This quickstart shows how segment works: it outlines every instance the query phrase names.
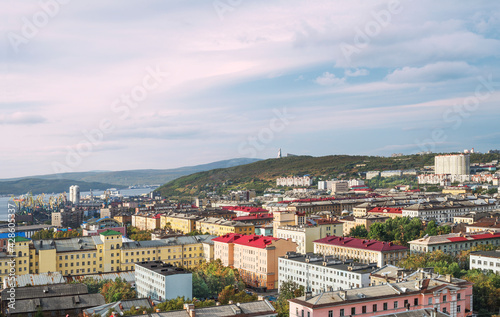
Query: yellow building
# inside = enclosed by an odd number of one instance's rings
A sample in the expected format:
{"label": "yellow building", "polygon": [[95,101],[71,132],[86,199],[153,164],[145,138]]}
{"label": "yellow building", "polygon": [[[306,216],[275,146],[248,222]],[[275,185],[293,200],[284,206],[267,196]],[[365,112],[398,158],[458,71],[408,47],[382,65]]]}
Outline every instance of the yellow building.
{"label": "yellow building", "polygon": [[154,230],[160,228],[160,214],[135,214],[137,215],[132,215],[131,219],[131,223],[132,225],[140,230]]}
{"label": "yellow building", "polygon": [[160,229],[164,229],[168,226],[174,230],[180,231],[186,234],[195,230],[196,228],[196,221],[201,218],[193,215],[177,213],[173,213],[171,214],[164,214],[160,216]]}
{"label": "yellow building", "polygon": [[226,220],[217,218],[204,218],[196,222],[196,230],[197,230],[203,233],[209,233],[210,235],[214,235],[221,236],[229,233],[250,234],[254,234],[255,230],[255,226],[252,224],[235,221]]}
{"label": "yellow building", "polygon": [[[15,259],[19,262],[16,268],[16,274],[21,275],[30,273],[35,274],[59,271],[62,275],[77,275],[114,272],[134,270],[134,262],[159,260],[179,266],[192,267],[197,265],[203,260],[209,261],[213,256],[213,243],[211,239],[216,237],[207,235],[193,236],[186,236],[150,241],[135,241],[123,242],[121,233],[112,230],[108,230],[96,236],[60,239],[40,240],[31,241],[21,237],[16,244],[16,251],[22,254]],[[0,257],[0,270],[8,269],[7,259]],[[4,276],[0,275],[3,281]]]}
{"label": "yellow building", "polygon": [[30,258],[29,246],[30,240],[26,238],[22,237],[16,237],[9,241],[14,243],[9,244],[8,252],[0,252],[0,281],[2,284],[4,280],[9,277],[9,274],[14,275],[20,275],[29,273]]}

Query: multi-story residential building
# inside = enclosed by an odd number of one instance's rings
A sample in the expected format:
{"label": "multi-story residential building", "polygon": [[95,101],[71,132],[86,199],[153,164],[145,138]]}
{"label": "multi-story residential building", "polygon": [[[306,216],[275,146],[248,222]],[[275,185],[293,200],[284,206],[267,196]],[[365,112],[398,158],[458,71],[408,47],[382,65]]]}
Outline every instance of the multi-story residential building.
{"label": "multi-story residential building", "polygon": [[19,275],[28,274],[31,270],[30,263],[31,265],[30,254],[30,240],[24,237],[17,236],[9,240],[8,247],[5,251],[7,252],[0,252],[0,283],[3,283],[6,278],[9,278],[10,271],[13,264],[15,270],[12,274]]}
{"label": "multi-story residential building", "polygon": [[214,239],[214,259],[220,259],[224,265],[233,267],[237,269],[246,284],[253,287],[272,290],[278,288],[278,258],[285,255],[288,252],[297,250],[294,242],[277,238],[253,235],[244,235],[231,233]]}
{"label": "multi-story residential building", "polygon": [[483,199],[478,199],[476,200],[465,200],[459,201],[449,200],[442,202],[428,202],[415,204],[404,208],[403,211],[403,216],[410,217],[417,217],[423,220],[428,220],[426,221],[434,220],[438,222],[452,222],[454,217],[465,215],[472,212],[487,212],[495,210],[498,208],[498,201],[490,201]]}
{"label": "multi-story residential building", "polygon": [[200,219],[200,217],[195,215],[191,215],[186,213],[168,213],[160,216],[160,228],[165,229],[163,228],[169,227],[174,230],[176,230],[186,234],[196,230],[196,221]]}
{"label": "multi-story residential building", "polygon": [[363,226],[369,231],[370,226],[374,223],[376,222],[380,222],[382,223],[386,221],[391,218],[388,216],[363,216],[361,217],[352,218],[352,217],[339,218],[339,222],[343,222],[343,233],[344,237],[349,235],[351,230],[356,227],[359,226]]}
{"label": "multi-story residential building", "polygon": [[[111,229],[94,236],[60,239],[31,240],[16,236],[15,248],[17,265],[16,270],[17,275],[32,273],[58,272],[64,275],[77,275],[97,273],[107,273],[134,270],[135,263],[139,262],[160,260],[173,265],[191,268],[203,261],[211,259],[211,239],[215,237],[210,235],[176,237],[151,241],[135,241],[123,242],[122,234]],[[2,281],[8,273],[10,257],[5,254],[0,254],[0,277]]]}
{"label": "multi-story residential building", "polygon": [[380,176],[380,171],[370,171],[366,172],[366,178],[367,180]]}
{"label": "multi-story residential building", "polygon": [[485,231],[500,232],[500,218],[498,217],[491,217],[487,218],[483,218],[481,219],[477,222],[471,224],[466,227],[466,232],[480,232]]}
{"label": "multi-story residential building", "polygon": [[387,216],[392,218],[401,217],[402,217],[402,208],[382,207],[375,207],[375,208],[368,210],[367,214],[368,216],[372,215],[379,216]]}
{"label": "multi-story residential building", "polygon": [[138,214],[132,215],[131,219],[132,225],[140,230],[154,230],[160,228],[160,220],[161,215],[159,214],[144,213],[140,213]]}
{"label": "multi-story residential building", "polygon": [[417,177],[419,185],[420,184],[439,184],[443,186],[449,186],[446,184],[450,184],[454,182],[459,182],[461,183],[466,182],[471,180],[471,176],[469,175],[461,175],[439,174],[421,174]]}
{"label": "multi-story residential building", "polygon": [[387,171],[383,171],[380,173],[380,177],[384,178],[395,177],[401,177],[403,173],[401,170],[389,170]]}
{"label": "multi-story residential building", "polygon": [[319,219],[317,220],[309,220],[305,225],[297,226],[287,226],[279,227],[274,235],[275,237],[283,239],[289,239],[297,244],[297,248],[296,252],[303,253],[313,252],[314,248],[313,241],[332,235],[341,235],[343,223],[342,222],[326,219]]}
{"label": "multi-story residential building", "polygon": [[78,185],[71,185],[69,189],[69,201],[76,205],[80,203],[80,189]]}
{"label": "multi-story residential building", "polygon": [[387,264],[395,264],[408,255],[408,248],[403,246],[393,244],[392,242],[385,242],[374,240],[361,239],[346,237],[331,236],[314,241],[314,253],[325,255],[332,255],[342,260],[353,259],[362,263],[377,263],[377,266],[381,267]]}
{"label": "multi-story residential building", "polygon": [[132,215],[128,213],[124,212],[120,212],[120,213],[114,215],[112,218],[123,224],[124,226],[131,225],[132,219]]}
{"label": "multi-story residential building", "polygon": [[370,286],[370,274],[377,266],[373,264],[363,264],[352,261],[341,261],[330,256],[326,256],[309,253],[307,254],[301,254],[293,252],[289,252],[284,256],[279,258],[278,264],[279,280],[279,287],[283,282],[292,281],[304,287],[304,289],[309,290],[314,294],[322,292],[346,289],[355,288]]}
{"label": "multi-story residential building", "polygon": [[453,317],[462,317],[471,316],[470,312],[473,310],[472,301],[472,283],[463,280],[453,281],[450,276],[435,278],[428,278],[421,280],[386,284],[324,293],[314,296],[310,294],[297,298],[289,300],[290,304],[289,311],[290,317],[307,317],[360,316],[381,316],[410,311],[418,312],[422,309],[436,309]]}
{"label": "multi-story residential building", "polygon": [[328,211],[334,214],[339,215],[344,211],[352,211],[354,207],[359,204],[359,200],[349,200],[322,200],[307,202],[304,201],[294,202],[289,205],[288,210],[298,212],[300,213],[313,214],[324,211]]}
{"label": "multi-story residential building", "polygon": [[489,213],[486,213],[481,212],[477,213],[472,213],[461,216],[455,216],[453,219],[453,223],[457,224],[459,223],[463,223],[469,225],[471,225],[477,221],[486,217],[488,217]]}
{"label": "multi-story residential building", "polygon": [[137,293],[139,298],[149,298],[153,300],[160,301],[174,299],[178,297],[183,297],[187,299],[192,299],[192,273],[182,268],[165,263],[159,260],[135,263],[135,277]]}
{"label": "multi-story residential building", "polygon": [[61,209],[60,212],[54,212],[51,214],[52,222],[52,226],[67,228],[67,227],[76,228],[80,227],[83,222],[83,211],[75,208],[71,210],[67,209]]}
{"label": "multi-story residential building", "polygon": [[196,224],[196,230],[203,233],[208,233],[212,235],[221,236],[229,233],[250,234],[254,234],[254,230],[255,226],[251,223],[247,223],[216,218],[205,218],[197,221]]}
{"label": "multi-story residential building", "polygon": [[235,217],[230,220],[246,223],[251,223],[255,225],[261,225],[272,224],[274,218],[273,214],[267,214],[263,213],[261,214],[257,214],[246,216]]}
{"label": "multi-story residential building", "polygon": [[223,206],[222,209],[232,211],[236,213],[236,217],[249,216],[263,214],[268,214],[269,210],[263,208],[247,206]]}
{"label": "multi-story residential building", "polygon": [[281,211],[274,211],[273,214],[273,234],[275,234],[277,229],[280,227],[285,226],[301,225],[305,224],[306,219],[305,214],[306,213],[302,213],[294,211],[287,210],[283,211],[279,210]]}
{"label": "multi-story residential building", "polygon": [[462,251],[466,251],[475,246],[486,244],[496,245],[496,246],[500,245],[500,232],[482,232],[478,233],[453,233],[435,236],[429,236],[408,242],[410,246],[411,253],[424,253],[439,250],[443,251],[445,253],[454,254],[454,255],[458,254]]}
{"label": "multi-story residential building", "polygon": [[500,250],[493,251],[476,251],[470,253],[470,269],[479,269],[485,271],[492,271],[498,274],[500,273]]}
{"label": "multi-story residential building", "polygon": [[349,191],[349,183],[346,181],[333,181],[331,185],[331,192],[334,193],[339,193],[343,192],[344,193]]}
{"label": "multi-story residential building", "polygon": [[290,187],[294,186],[307,187],[312,185],[313,181],[311,177],[307,176],[299,177],[295,176],[293,177],[282,177],[277,179],[276,181],[276,185],[279,186],[286,186]]}
{"label": "multi-story residential building", "polygon": [[435,157],[435,166],[434,170],[435,174],[440,174],[463,175],[470,175],[470,155],[459,154],[457,155],[439,155]]}

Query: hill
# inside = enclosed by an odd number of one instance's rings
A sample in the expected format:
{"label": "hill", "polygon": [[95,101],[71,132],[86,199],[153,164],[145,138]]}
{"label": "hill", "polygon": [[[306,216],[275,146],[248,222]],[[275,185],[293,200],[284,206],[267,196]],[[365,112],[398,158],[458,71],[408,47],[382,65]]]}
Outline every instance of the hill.
{"label": "hill", "polygon": [[120,189],[124,187],[119,185],[99,182],[87,182],[64,179],[56,180],[52,180],[32,178],[25,179],[0,182],[0,195],[12,195],[10,194],[19,195],[31,192],[34,194],[49,193],[57,193],[68,192],[70,185],[79,185],[81,191],[88,191],[91,189],[100,189],[102,190],[110,188],[115,188]]}
{"label": "hill", "polygon": [[[318,157],[304,156],[296,156],[277,159],[269,159],[235,167],[205,171],[178,178],[162,186],[158,189],[164,196],[204,196],[204,193],[212,191],[223,191],[241,188],[254,189],[259,192],[263,192],[267,187],[274,187],[276,178],[278,177],[295,175],[299,176],[308,174],[325,180],[337,177],[341,173],[345,173],[347,177],[359,177],[358,173],[376,170],[386,170],[419,168],[434,164],[434,158],[437,154],[412,155],[397,157],[353,156],[341,155]],[[472,154],[470,163],[487,162],[500,158],[500,154]]]}
{"label": "hill", "polygon": [[[259,159],[245,158],[234,159],[219,161],[206,164],[169,169],[148,169],[136,170],[114,171],[96,171],[67,173],[53,174],[34,176],[23,178],[16,178],[0,180],[0,185],[7,181],[13,181],[29,179],[50,180],[71,180],[76,181],[109,183],[116,184],[112,187],[117,187],[117,185],[128,186],[141,184],[142,185],[162,184],[182,176],[192,174],[197,172],[210,170],[220,168],[225,168],[259,161]],[[30,189],[26,188],[25,192]],[[97,188],[104,188],[102,187],[94,187]]]}

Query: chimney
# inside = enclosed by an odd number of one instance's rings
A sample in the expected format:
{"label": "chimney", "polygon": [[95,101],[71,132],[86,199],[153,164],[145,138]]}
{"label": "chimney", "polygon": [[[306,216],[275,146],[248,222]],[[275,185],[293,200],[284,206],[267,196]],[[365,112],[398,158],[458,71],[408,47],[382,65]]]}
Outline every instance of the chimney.
{"label": "chimney", "polygon": [[452,281],[452,275],[450,274],[446,274],[445,277],[445,281],[449,283],[453,282]]}
{"label": "chimney", "polygon": [[346,299],[347,295],[347,291],[343,290],[339,291],[339,296],[344,302]]}

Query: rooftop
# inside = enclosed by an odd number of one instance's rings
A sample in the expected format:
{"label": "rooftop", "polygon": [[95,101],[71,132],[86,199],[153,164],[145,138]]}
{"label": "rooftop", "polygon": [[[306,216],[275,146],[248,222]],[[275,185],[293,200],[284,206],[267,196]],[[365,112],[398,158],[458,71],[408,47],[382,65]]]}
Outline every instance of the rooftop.
{"label": "rooftop", "polygon": [[232,243],[240,245],[244,245],[259,248],[265,248],[269,245],[276,241],[281,240],[273,237],[254,235],[245,235],[230,233],[214,239],[211,239],[216,242],[228,243]]}
{"label": "rooftop", "polygon": [[157,260],[158,261],[151,261],[137,262],[135,263],[136,267],[139,266],[143,268],[165,276],[181,274],[191,274],[190,272],[182,268],[173,266],[173,265],[165,263],[161,261]]}
{"label": "rooftop", "polygon": [[434,236],[430,236],[414,240],[409,242],[409,244],[421,244],[425,245],[442,244],[453,242],[460,242],[490,239],[500,238],[500,232],[480,232],[476,233],[452,233],[441,235]]}
{"label": "rooftop", "polygon": [[374,240],[362,239],[347,237],[330,236],[314,241],[315,243],[331,245],[335,245],[352,248],[359,249],[377,251],[381,252],[382,251],[386,252],[389,251],[405,250],[409,248],[402,246],[393,244],[392,242],[385,242]]}
{"label": "rooftop", "polygon": [[470,255],[486,257],[496,258],[500,258],[500,250],[497,250],[493,251],[474,251],[470,253]]}
{"label": "rooftop", "polygon": [[289,261],[304,263],[320,267],[326,267],[337,270],[353,272],[361,274],[370,273],[374,271],[377,267],[376,263],[372,264],[364,264],[356,262],[352,260],[348,260],[344,261],[333,257],[334,256],[326,256],[318,254],[311,253],[303,254],[292,252],[287,252],[287,254],[279,259],[285,259]]}

